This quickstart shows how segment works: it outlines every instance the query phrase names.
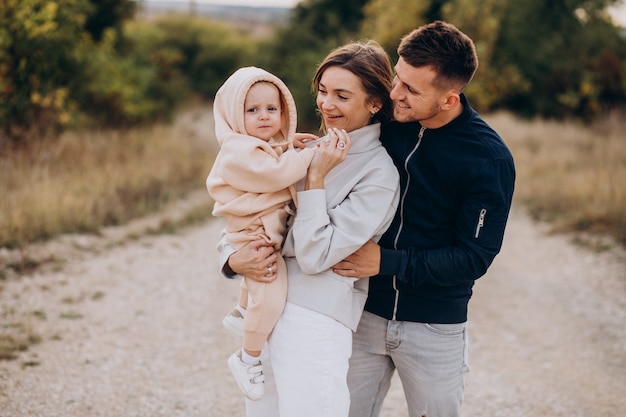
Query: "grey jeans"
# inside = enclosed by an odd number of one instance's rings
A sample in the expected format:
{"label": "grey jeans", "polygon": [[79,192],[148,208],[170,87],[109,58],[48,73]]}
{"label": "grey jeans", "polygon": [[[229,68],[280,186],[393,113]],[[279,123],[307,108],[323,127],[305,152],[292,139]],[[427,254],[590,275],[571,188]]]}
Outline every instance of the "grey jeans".
{"label": "grey jeans", "polygon": [[406,397],[410,417],[458,417],[463,398],[465,373],[469,370],[467,362],[468,348],[467,323],[453,324],[434,324],[398,321],[390,321],[365,311],[362,317],[357,330],[353,337],[353,351],[349,366],[348,383],[351,394],[350,417],[378,417],[385,397],[389,389],[394,371],[397,369]]}

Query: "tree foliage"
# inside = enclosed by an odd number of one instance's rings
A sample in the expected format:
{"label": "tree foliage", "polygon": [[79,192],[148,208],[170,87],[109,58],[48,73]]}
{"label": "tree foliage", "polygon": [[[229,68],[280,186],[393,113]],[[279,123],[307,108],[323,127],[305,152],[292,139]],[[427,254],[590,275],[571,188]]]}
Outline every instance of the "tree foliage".
{"label": "tree foliage", "polygon": [[75,52],[83,49],[87,41],[84,37],[83,26],[90,10],[90,4],[83,0],[63,0],[56,2],[37,0],[2,0],[0,10],[0,124],[4,134],[10,137],[20,137],[29,129],[46,129],[69,123],[74,104],[69,97],[75,80],[74,75],[81,70]]}
{"label": "tree foliage", "polygon": [[67,126],[82,126],[95,123],[117,126],[147,122],[168,117],[191,91],[210,99],[224,80],[239,66],[256,65],[268,69],[283,79],[292,91],[297,103],[301,130],[314,130],[317,124],[314,100],[310,90],[310,81],[318,64],[334,48],[351,40],[370,37],[382,44],[394,62],[401,37],[420,25],[438,19],[450,21],[475,40],[480,62],[478,72],[466,92],[474,106],[483,111],[505,108],[530,116],[593,118],[609,109],[623,108],[626,101],[626,38],[623,31],[609,20],[606,9],[620,0],[525,0],[344,0],[302,0],[292,11],[289,20],[268,39],[254,39],[239,32],[233,27],[200,17],[170,16],[155,20],[133,20],[136,2],[129,0],[0,0],[0,142],[9,139],[22,140],[58,131]]}
{"label": "tree foliage", "polygon": [[289,21],[284,27],[278,29],[274,37],[264,43],[257,58],[259,64],[279,76],[288,85],[297,103],[299,125],[304,130],[315,130],[317,123],[315,116],[315,102],[310,90],[310,83],[317,66],[332,49],[358,36],[359,29],[364,16],[363,9],[368,0],[347,0],[339,2],[334,0],[305,0],[297,4],[293,11]]}
{"label": "tree foliage", "polygon": [[225,79],[239,67],[251,65],[255,62],[253,58],[256,44],[246,36],[234,30],[225,24],[202,18],[194,18],[183,15],[160,18],[154,22],[141,24],[146,27],[152,27],[161,33],[160,38],[155,40],[151,47],[154,51],[178,51],[180,58],[176,65],[176,70],[185,76],[191,89],[207,98],[212,98]]}
{"label": "tree foliage", "polygon": [[589,118],[620,101],[624,104],[623,80],[625,75],[626,43],[623,35],[607,18],[605,8],[612,2],[604,0],[578,0],[546,2],[538,0],[528,0],[523,2],[508,1],[495,48],[495,52],[490,64],[497,71],[511,64],[516,67],[523,80],[523,89],[511,89],[500,95],[494,103],[495,107],[506,107],[528,115],[540,115],[552,117],[574,116]]}
{"label": "tree foliage", "polygon": [[440,19],[453,23],[474,40],[479,57],[480,65],[474,80],[466,92],[475,106],[484,111],[503,108],[531,116],[592,118],[610,108],[623,107],[626,102],[626,40],[623,31],[612,23],[607,14],[607,7],[620,0],[557,0],[548,2],[543,0],[434,0],[418,2],[407,0],[371,0],[365,9],[362,35],[378,40],[385,46],[389,54],[395,58],[395,49],[402,36],[422,24],[435,19]]}
{"label": "tree foliage", "polygon": [[93,10],[88,17],[85,23],[85,29],[90,33],[94,40],[100,41],[105,30],[109,28],[114,28],[120,35],[122,28],[123,22],[130,19],[134,16],[136,9],[136,2],[129,0],[90,0]]}
{"label": "tree foliage", "polygon": [[22,142],[57,133],[65,127],[94,125],[125,126],[169,117],[191,91],[211,98],[225,78],[239,66],[251,64],[255,43],[234,29],[206,19],[172,16],[154,21],[133,21],[134,3],[130,0],[0,0],[0,144],[8,140]]}

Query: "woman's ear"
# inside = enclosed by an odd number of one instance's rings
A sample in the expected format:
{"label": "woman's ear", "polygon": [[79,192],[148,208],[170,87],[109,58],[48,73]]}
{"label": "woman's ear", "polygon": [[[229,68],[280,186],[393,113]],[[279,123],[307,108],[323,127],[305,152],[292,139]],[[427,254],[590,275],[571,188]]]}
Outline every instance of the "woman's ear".
{"label": "woman's ear", "polygon": [[381,109],[382,105],[378,102],[370,102],[369,105],[369,111],[372,116],[374,115]]}

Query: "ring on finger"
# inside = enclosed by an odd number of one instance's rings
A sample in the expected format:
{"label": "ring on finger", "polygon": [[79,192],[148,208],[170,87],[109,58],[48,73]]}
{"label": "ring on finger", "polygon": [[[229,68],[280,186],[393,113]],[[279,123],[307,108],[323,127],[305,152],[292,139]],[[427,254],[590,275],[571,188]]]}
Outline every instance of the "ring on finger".
{"label": "ring on finger", "polygon": [[268,271],[270,275],[273,273],[272,268],[271,266],[268,266]]}
{"label": "ring on finger", "polygon": [[336,146],[337,146],[338,149],[342,150],[346,148],[346,143],[342,141],[338,141]]}

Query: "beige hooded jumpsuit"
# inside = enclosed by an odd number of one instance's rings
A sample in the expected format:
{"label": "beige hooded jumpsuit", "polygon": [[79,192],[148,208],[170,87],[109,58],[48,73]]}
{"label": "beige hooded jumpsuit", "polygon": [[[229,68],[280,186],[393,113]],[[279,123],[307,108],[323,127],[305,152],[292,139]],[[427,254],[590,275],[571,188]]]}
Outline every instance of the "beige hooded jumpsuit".
{"label": "beige hooded jumpsuit", "polygon": [[[289,90],[280,79],[266,71],[255,67],[246,67],[238,70],[230,76],[218,91],[214,101],[215,132],[220,149],[206,182],[209,193],[215,202],[213,216],[224,216],[226,223],[226,239],[236,250],[252,240],[264,239],[280,252],[286,231],[287,218],[297,204],[294,183],[305,176],[309,165],[314,155],[314,149],[295,150],[292,145],[297,119],[295,102]],[[277,277],[272,283],[261,283],[245,277],[245,283],[249,292],[249,301],[244,321],[243,348],[249,351],[261,351],[284,307],[287,291],[287,272],[284,260],[279,255]],[[278,135],[267,142],[247,134],[244,125],[244,103],[248,91],[253,84],[261,81],[271,82],[279,88],[282,101],[282,127]]]}

